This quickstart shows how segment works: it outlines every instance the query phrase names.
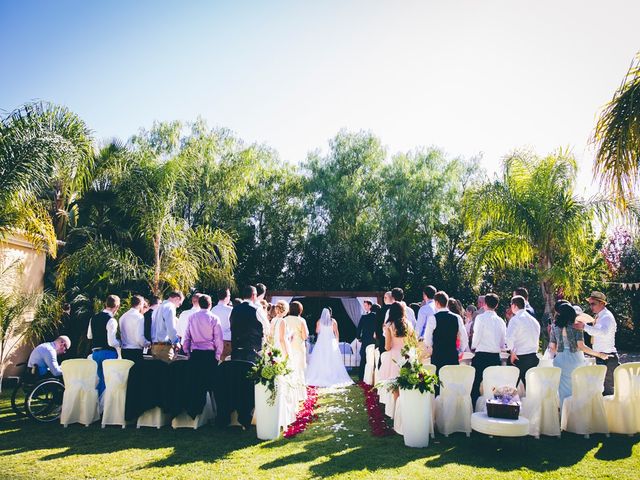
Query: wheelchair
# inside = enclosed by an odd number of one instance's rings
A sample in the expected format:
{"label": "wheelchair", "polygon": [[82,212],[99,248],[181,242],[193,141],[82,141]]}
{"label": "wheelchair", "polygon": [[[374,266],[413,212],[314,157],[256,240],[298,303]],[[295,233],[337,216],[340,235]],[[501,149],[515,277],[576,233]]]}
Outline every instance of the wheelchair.
{"label": "wheelchair", "polygon": [[13,390],[11,397],[11,405],[14,412],[21,417],[28,417],[39,422],[44,423],[54,422],[60,418],[65,387],[61,379],[51,376],[41,376],[27,368],[25,363],[16,364],[17,367],[23,367],[24,371]]}

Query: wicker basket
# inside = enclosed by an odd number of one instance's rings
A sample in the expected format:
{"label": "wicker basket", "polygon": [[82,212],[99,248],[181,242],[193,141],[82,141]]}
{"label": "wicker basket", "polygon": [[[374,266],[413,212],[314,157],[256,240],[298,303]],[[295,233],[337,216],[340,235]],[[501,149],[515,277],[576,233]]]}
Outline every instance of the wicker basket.
{"label": "wicker basket", "polygon": [[489,417],[507,419],[517,420],[519,416],[520,408],[520,404],[518,403],[505,404],[500,402],[496,402],[489,399],[486,404],[487,410],[487,414]]}

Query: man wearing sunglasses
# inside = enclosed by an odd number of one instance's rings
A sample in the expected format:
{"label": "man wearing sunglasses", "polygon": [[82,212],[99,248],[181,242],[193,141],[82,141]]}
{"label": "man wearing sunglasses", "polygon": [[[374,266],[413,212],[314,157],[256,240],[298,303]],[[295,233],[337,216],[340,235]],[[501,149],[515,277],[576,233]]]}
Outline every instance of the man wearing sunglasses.
{"label": "man wearing sunglasses", "polygon": [[592,348],[594,351],[608,355],[607,360],[597,358],[595,363],[607,366],[607,371],[604,384],[604,395],[613,395],[614,391],[614,370],[619,365],[619,361],[615,344],[615,336],[617,328],[615,319],[611,311],[606,308],[607,304],[607,300],[605,294],[594,290],[587,299],[591,310],[594,314],[595,319],[592,325],[586,325],[578,322],[573,326],[582,327],[592,338]]}
{"label": "man wearing sunglasses", "polygon": [[69,337],[65,336],[61,336],[52,342],[48,342],[38,345],[32,352],[29,358],[28,363],[29,369],[38,368],[34,372],[41,376],[45,376],[49,374],[58,377],[62,376],[62,372],[58,363],[57,356],[62,355],[70,348],[71,344]]}

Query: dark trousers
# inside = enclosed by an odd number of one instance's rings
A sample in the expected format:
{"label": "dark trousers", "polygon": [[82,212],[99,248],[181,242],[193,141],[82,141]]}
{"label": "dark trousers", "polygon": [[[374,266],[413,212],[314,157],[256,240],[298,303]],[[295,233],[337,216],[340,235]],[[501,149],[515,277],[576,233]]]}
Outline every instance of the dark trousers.
{"label": "dark trousers", "polygon": [[192,371],[194,374],[194,381],[198,383],[201,389],[212,392],[215,380],[216,369],[218,365],[218,362],[215,355],[215,351],[211,350],[192,350],[189,359],[189,361],[192,366]]}
{"label": "dark trousers", "polygon": [[507,364],[517,367],[519,370],[519,380],[526,388],[526,379],[525,381],[526,372],[531,368],[538,366],[539,362],[539,359],[536,353],[530,353],[532,354],[517,355],[519,359],[512,363],[510,357],[509,358]]}
{"label": "dark trousers", "polygon": [[472,405],[475,410],[476,401],[480,395],[480,387],[483,377],[483,373],[486,368],[492,366],[500,366],[501,364],[499,353],[479,352],[475,352],[475,356],[472,360],[472,365],[475,369],[475,376],[473,386],[471,392]]}
{"label": "dark trousers", "polygon": [[601,365],[605,365],[607,368],[604,384],[604,388],[603,395],[614,395],[614,372],[616,367],[620,365],[618,355],[615,353],[609,353],[610,357],[606,360],[603,360],[599,358],[596,358],[596,364]]}
{"label": "dark trousers", "polygon": [[250,361],[255,363],[258,359],[258,353],[253,349],[246,348],[242,348],[238,347],[239,348],[233,348],[231,354],[231,359],[234,360]]}
{"label": "dark trousers", "polygon": [[141,349],[122,349],[121,352],[122,359],[130,360],[137,363],[143,360],[143,350]]}

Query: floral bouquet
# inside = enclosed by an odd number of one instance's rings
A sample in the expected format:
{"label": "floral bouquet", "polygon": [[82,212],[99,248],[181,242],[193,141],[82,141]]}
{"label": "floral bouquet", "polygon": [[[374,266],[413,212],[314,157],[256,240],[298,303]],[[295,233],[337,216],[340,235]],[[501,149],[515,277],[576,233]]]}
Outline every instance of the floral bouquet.
{"label": "floral bouquet", "polygon": [[422,393],[434,393],[435,387],[438,383],[438,378],[435,374],[431,374],[425,367],[422,361],[422,353],[419,348],[417,340],[413,337],[407,337],[407,341],[401,351],[402,358],[400,362],[395,362],[400,364],[400,372],[397,377],[386,382],[384,386],[390,391],[418,389]]}
{"label": "floral bouquet", "polygon": [[283,356],[281,351],[274,346],[269,340],[263,346],[260,356],[256,364],[249,372],[248,377],[256,383],[260,383],[266,386],[270,393],[269,401],[269,405],[273,405],[275,401],[277,393],[277,385],[276,381],[277,377],[289,374],[292,370],[287,366],[287,359]]}
{"label": "floral bouquet", "polygon": [[487,415],[495,418],[516,419],[518,418],[521,405],[519,396],[516,388],[509,386],[503,386],[493,389],[493,398],[487,399]]}

